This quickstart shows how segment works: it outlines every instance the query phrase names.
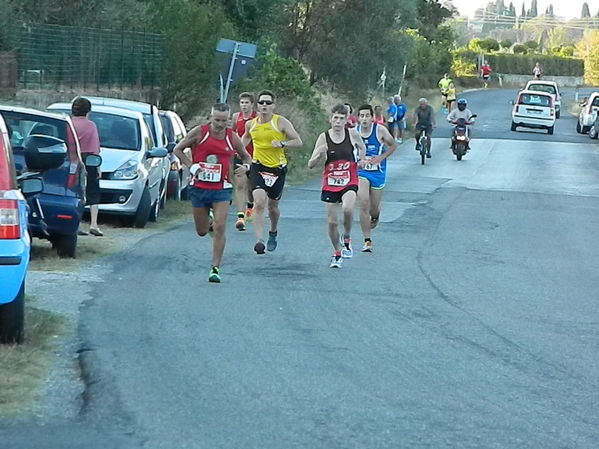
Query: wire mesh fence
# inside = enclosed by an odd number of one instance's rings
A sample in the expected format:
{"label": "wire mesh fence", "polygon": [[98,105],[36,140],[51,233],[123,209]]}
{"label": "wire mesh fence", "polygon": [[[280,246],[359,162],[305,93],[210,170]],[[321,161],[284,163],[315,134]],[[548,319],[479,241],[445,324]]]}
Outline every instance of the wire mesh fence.
{"label": "wire mesh fence", "polygon": [[5,49],[9,48],[16,54],[18,83],[20,88],[55,88],[79,86],[84,88],[117,87],[123,88],[131,86],[146,87],[159,85],[162,70],[161,66],[165,39],[161,34],[123,30],[87,28],[40,24],[29,24],[27,25],[10,25],[2,30]]}

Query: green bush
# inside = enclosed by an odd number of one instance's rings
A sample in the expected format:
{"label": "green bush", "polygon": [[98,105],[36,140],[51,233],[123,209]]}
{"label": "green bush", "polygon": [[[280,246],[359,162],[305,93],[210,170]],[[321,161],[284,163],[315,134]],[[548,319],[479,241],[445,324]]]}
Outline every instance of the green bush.
{"label": "green bush", "polygon": [[584,61],[580,59],[545,55],[491,54],[485,56],[495,73],[512,74],[530,75],[536,62],[539,62],[545,75],[562,76],[583,76],[584,72]]}
{"label": "green bush", "polygon": [[474,51],[463,48],[452,51],[452,62],[451,71],[454,77],[469,77],[477,75],[477,62],[478,54]]}
{"label": "green bush", "polygon": [[525,46],[521,44],[516,44],[513,48],[513,52],[516,54],[525,54],[528,52],[528,48]]}

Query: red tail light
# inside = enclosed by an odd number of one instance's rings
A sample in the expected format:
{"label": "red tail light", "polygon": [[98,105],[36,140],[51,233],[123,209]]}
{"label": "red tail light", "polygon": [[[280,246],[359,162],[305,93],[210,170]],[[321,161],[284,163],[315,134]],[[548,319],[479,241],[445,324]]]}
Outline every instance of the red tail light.
{"label": "red tail light", "polygon": [[19,215],[18,202],[15,200],[0,199],[0,239],[20,239],[20,228]]}
{"label": "red tail light", "polygon": [[552,97],[549,97],[549,107],[553,107],[553,104],[554,102]]}

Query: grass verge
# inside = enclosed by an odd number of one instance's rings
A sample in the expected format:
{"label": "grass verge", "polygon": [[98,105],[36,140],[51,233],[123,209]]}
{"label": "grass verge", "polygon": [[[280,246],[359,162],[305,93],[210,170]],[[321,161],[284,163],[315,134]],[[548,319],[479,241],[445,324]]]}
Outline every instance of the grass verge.
{"label": "grass verge", "polygon": [[[189,201],[168,201],[166,207],[162,212],[158,222],[154,223],[149,222],[144,229],[124,227],[119,224],[118,216],[101,215],[99,219],[101,228],[104,233],[104,237],[84,236],[79,236],[77,247],[77,259],[59,258],[48,240],[35,239],[32,244],[30,269],[36,271],[54,271],[58,269],[62,271],[71,271],[77,268],[80,264],[118,251],[130,245],[154,232],[164,232],[178,225],[182,220],[191,216],[191,207]],[[81,228],[88,229],[88,223],[83,222]]]}
{"label": "grass verge", "polygon": [[[66,319],[56,314],[27,306],[26,311],[26,338],[24,343],[20,345],[0,345],[0,418],[8,418],[16,416],[26,411],[26,407],[35,399],[35,395],[40,389],[40,385],[52,362],[52,349],[56,343],[58,335],[63,334],[66,327]],[[31,297],[26,297],[27,302]]]}

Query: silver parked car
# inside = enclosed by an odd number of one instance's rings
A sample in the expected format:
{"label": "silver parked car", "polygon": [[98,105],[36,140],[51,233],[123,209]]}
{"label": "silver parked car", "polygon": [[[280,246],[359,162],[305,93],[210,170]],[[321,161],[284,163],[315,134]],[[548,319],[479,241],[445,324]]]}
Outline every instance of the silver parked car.
{"label": "silver parked car", "polygon": [[[190,174],[188,167],[182,164],[177,157],[172,152],[169,154],[170,164],[170,172],[167,185],[167,197],[178,200],[187,199],[187,189],[189,185]],[[187,135],[187,131],[184,124],[179,115],[172,111],[161,111],[159,112],[164,132],[167,138],[167,147],[173,147]]]}
{"label": "silver parked car", "polygon": [[[102,161],[101,169],[102,175],[100,182],[101,195],[100,212],[121,215],[122,224],[144,227],[148,221],[156,221],[160,213],[162,194],[166,186],[164,180],[164,166],[168,151],[164,148],[154,147],[150,131],[141,112],[106,106],[94,105],[88,117],[96,124],[100,140]],[[59,111],[68,114],[72,108],[70,103],[56,103],[47,108],[52,111]]]}

